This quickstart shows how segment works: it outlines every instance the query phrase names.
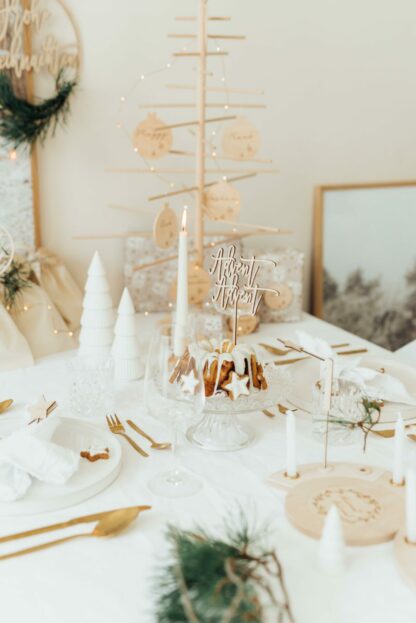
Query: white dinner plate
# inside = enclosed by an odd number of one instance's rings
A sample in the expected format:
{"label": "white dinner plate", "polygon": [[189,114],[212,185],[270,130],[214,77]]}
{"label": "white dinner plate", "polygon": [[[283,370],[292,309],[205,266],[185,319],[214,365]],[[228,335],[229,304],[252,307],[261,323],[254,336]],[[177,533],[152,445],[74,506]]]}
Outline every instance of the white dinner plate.
{"label": "white dinner plate", "polygon": [[[78,470],[65,485],[55,485],[44,483],[34,479],[30,488],[24,498],[9,503],[0,503],[0,515],[22,515],[53,511],[77,504],[97,494],[114,481],[121,469],[121,446],[113,434],[86,421],[79,419],[62,417],[58,426],[53,436],[52,441],[77,453],[91,446],[108,447],[110,451],[110,459],[93,462],[81,458]],[[0,436],[4,436],[16,429],[17,422],[22,423],[21,418],[9,417],[0,422]]]}
{"label": "white dinner plate", "polygon": [[[291,365],[294,381],[294,387],[290,399],[296,406],[311,413],[313,409],[312,389],[320,374],[320,367],[319,362],[309,359],[295,364]],[[403,383],[409,394],[416,399],[416,368],[389,358],[384,358],[365,356],[359,362],[359,367],[366,367],[375,370],[384,369],[386,373],[396,378]],[[403,418],[409,418],[416,417],[416,407],[399,403],[386,401],[381,413],[380,423],[395,421],[398,412],[402,412]]]}

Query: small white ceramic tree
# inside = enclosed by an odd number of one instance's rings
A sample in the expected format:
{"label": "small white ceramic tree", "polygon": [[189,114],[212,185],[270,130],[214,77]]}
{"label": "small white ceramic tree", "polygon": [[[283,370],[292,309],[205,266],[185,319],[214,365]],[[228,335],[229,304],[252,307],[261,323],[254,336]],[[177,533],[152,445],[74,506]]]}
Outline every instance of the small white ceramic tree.
{"label": "small white ceramic tree", "polygon": [[323,571],[330,573],[339,573],[343,571],[345,566],[345,544],[342,523],[337,506],[332,504],[326,516],[319,545],[318,556],[320,566]]}
{"label": "small white ceramic tree", "polygon": [[85,293],[83,301],[83,312],[81,318],[81,329],[79,337],[80,346],[79,349],[79,354],[83,356],[104,357],[109,355],[113,337],[113,331],[115,315],[108,282],[106,276],[105,270],[98,252],[95,252],[88,270],[88,275],[85,287]]}
{"label": "small white ceramic tree", "polygon": [[136,335],[135,316],[135,312],[134,305],[129,292],[127,288],[125,288],[122,295],[118,309],[118,315],[114,332],[115,336],[112,349],[112,355],[114,362],[116,380],[129,381],[140,378],[143,374],[143,366],[140,354],[139,346]]}

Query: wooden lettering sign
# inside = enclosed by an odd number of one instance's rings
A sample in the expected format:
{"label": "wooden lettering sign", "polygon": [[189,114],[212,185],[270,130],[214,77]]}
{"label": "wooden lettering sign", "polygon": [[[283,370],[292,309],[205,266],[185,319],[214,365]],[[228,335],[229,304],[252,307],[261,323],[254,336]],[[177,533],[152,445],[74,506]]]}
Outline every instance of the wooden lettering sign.
{"label": "wooden lettering sign", "polygon": [[[72,20],[71,16],[63,3],[59,1],[53,2],[46,0],[28,0],[24,3],[19,0],[6,0],[1,6],[0,15],[0,45],[3,49],[0,55],[0,70],[12,70],[17,77],[21,77],[23,73],[32,71],[39,72],[44,68],[55,77],[65,68],[72,68],[76,73],[79,65],[79,45],[76,27]],[[55,31],[60,12],[66,23],[70,22],[72,36],[77,42],[70,42],[60,43],[48,30],[49,25],[53,26]],[[32,35],[32,46],[29,52],[27,46],[27,32],[29,28]],[[66,30],[62,25],[61,30]]]}
{"label": "wooden lettering sign", "polygon": [[275,266],[274,260],[262,259],[257,260],[253,255],[249,258],[236,257],[236,246],[231,244],[225,252],[224,247],[219,247],[215,255],[211,255],[212,263],[209,273],[215,276],[216,280],[214,287],[213,301],[221,311],[236,310],[243,305],[249,315],[255,315],[264,292],[271,292],[278,294],[277,290],[260,287],[257,281],[257,276],[262,263],[271,263]]}

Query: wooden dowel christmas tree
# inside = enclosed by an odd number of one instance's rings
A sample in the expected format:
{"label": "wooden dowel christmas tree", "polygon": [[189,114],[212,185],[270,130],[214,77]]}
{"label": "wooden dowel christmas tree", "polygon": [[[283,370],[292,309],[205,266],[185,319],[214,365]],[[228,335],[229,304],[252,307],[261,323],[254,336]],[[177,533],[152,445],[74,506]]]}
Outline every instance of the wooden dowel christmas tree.
{"label": "wooden dowel christmas tree", "polygon": [[85,287],[85,295],[83,301],[83,312],[81,318],[81,329],[79,339],[80,343],[79,354],[83,356],[104,357],[110,354],[110,350],[113,338],[113,329],[115,316],[110,292],[110,288],[107,280],[105,270],[98,252],[95,253],[88,269],[88,276]]}
{"label": "wooden dowel christmas tree", "polygon": [[136,335],[135,314],[134,306],[129,291],[125,288],[122,295],[118,309],[118,315],[114,331],[115,335],[112,350],[112,356],[114,361],[115,373],[116,380],[129,381],[140,378],[143,374],[143,365],[140,355],[139,346]]}

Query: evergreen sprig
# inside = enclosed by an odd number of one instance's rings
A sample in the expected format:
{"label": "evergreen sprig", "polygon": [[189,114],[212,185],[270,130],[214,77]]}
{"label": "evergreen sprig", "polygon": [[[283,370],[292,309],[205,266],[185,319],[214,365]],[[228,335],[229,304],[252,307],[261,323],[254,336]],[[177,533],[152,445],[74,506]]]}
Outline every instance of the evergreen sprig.
{"label": "evergreen sprig", "polygon": [[30,265],[26,260],[15,257],[6,271],[0,275],[0,285],[2,288],[2,295],[6,308],[10,309],[14,306],[17,297],[23,289],[31,286],[31,275],[32,271]]}
{"label": "evergreen sprig", "polygon": [[168,565],[161,570],[157,579],[157,623],[241,623],[245,622],[262,623],[265,617],[265,608],[271,607],[277,623],[294,622],[283,578],[282,568],[274,552],[258,545],[258,536],[250,533],[247,523],[244,521],[238,528],[227,528],[227,541],[211,536],[202,530],[196,532],[182,531],[172,527],[167,530],[171,556]]}
{"label": "evergreen sprig", "polygon": [[49,130],[54,134],[58,123],[65,123],[70,104],[69,99],[76,85],[76,81],[68,81],[63,79],[62,74],[59,74],[56,80],[56,95],[37,104],[30,103],[26,100],[15,95],[10,78],[5,72],[0,72],[0,134],[6,142],[16,148],[24,144],[32,146],[38,140],[42,143],[45,139]]}

